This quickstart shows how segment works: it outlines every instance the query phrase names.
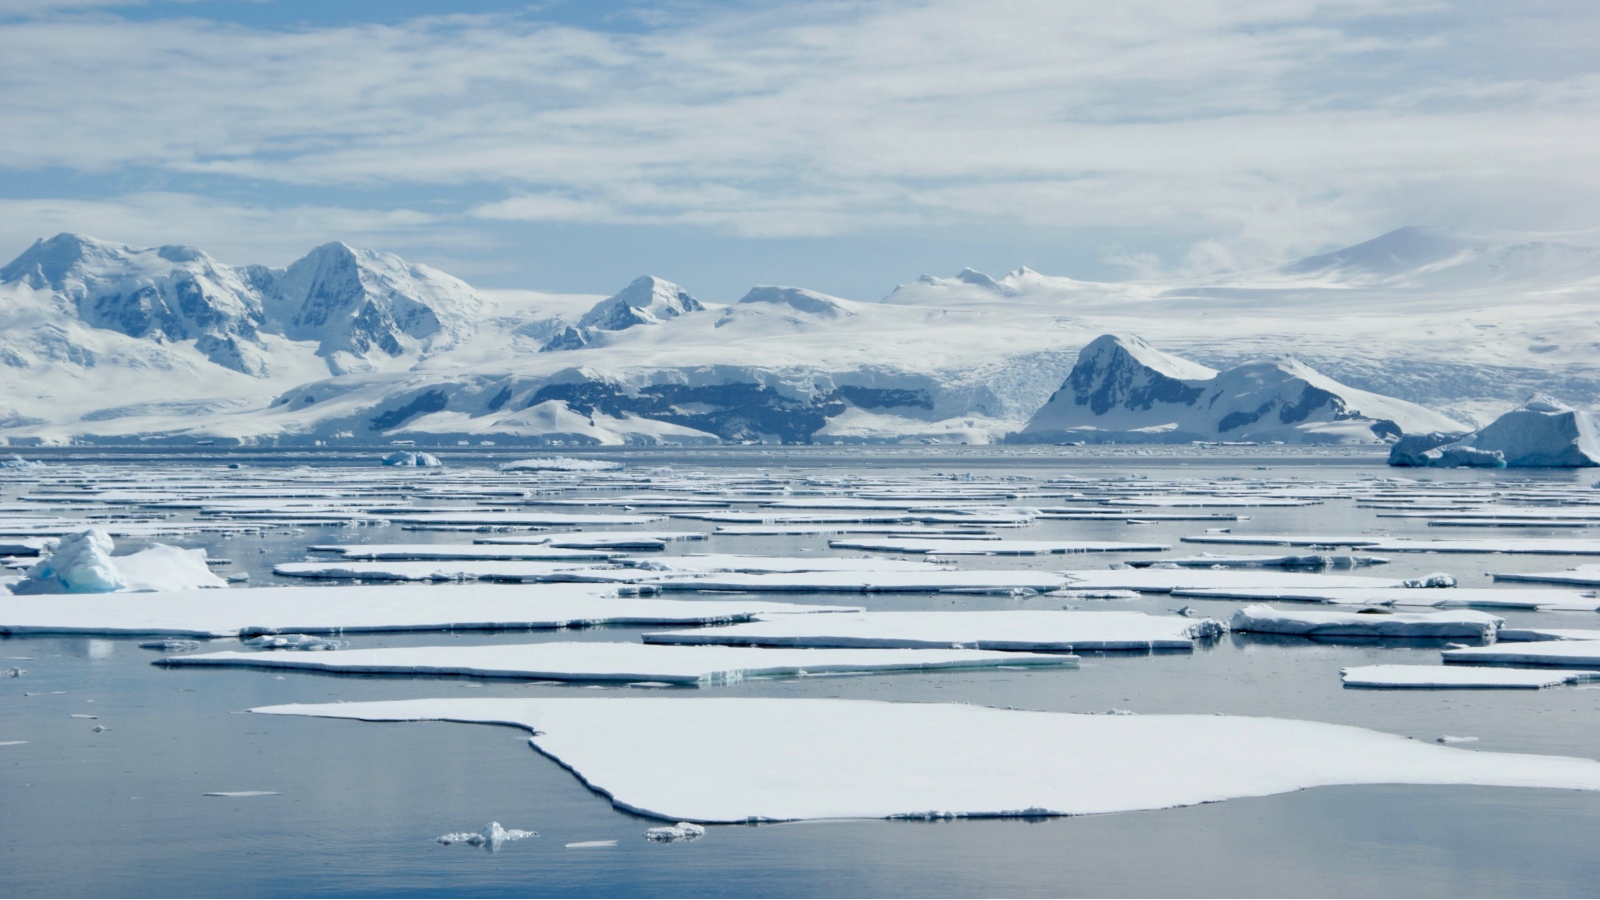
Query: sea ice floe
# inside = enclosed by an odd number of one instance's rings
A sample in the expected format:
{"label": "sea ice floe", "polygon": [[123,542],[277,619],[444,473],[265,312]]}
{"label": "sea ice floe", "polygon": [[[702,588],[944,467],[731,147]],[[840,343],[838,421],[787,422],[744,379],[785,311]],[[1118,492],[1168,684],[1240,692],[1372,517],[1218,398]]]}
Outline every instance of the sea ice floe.
{"label": "sea ice floe", "polygon": [[348,560],[280,563],[274,566],[274,573],[282,576],[317,579],[354,579],[384,581],[457,581],[474,580],[518,582],[551,579],[564,573],[588,568],[592,563],[577,561],[469,560],[376,561]]}
{"label": "sea ice floe", "polygon": [[1234,612],[1229,625],[1236,632],[1325,637],[1456,638],[1491,640],[1504,618],[1473,610],[1458,610],[1449,612],[1401,613],[1375,610],[1358,612],[1314,610],[1280,610],[1266,605],[1249,605]]}
{"label": "sea ice floe", "polygon": [[822,555],[783,557],[724,554],[686,554],[682,555],[627,559],[622,562],[643,572],[700,574],[723,573],[779,574],[785,573],[840,572],[878,573],[886,572],[938,573],[940,568],[924,560],[889,559],[861,557],[835,557]]}
{"label": "sea ice floe", "polygon": [[603,562],[614,558],[617,554],[586,549],[556,547],[543,542],[531,542],[526,544],[355,544],[313,545],[310,549],[316,552],[338,553],[342,560],[413,560],[417,561],[526,560],[545,560]]}
{"label": "sea ice floe", "polygon": [[1390,538],[1369,545],[1368,549],[1381,552],[1412,552],[1565,555],[1600,555],[1600,540],[1549,538],[1456,539],[1412,539]]}
{"label": "sea ice floe", "polygon": [[641,550],[662,549],[670,542],[703,540],[709,537],[708,533],[697,531],[592,531],[586,532],[545,533],[498,537],[490,536],[473,539],[475,544],[489,545],[523,543],[536,543],[556,548],[610,550]]}
{"label": "sea ice floe", "polygon": [[887,539],[859,539],[829,542],[830,547],[837,549],[909,553],[945,556],[964,555],[1038,555],[1101,552],[1160,552],[1170,549],[1170,545],[1112,541],[1060,541],[993,539],[986,540],[944,539]]}
{"label": "sea ice floe", "polygon": [[1445,663],[1455,664],[1564,667],[1569,668],[1600,668],[1600,641],[1545,641],[1443,650],[1442,656]]}
{"label": "sea ice floe", "polygon": [[1400,689],[1537,689],[1600,679],[1600,672],[1558,672],[1482,666],[1404,665],[1371,665],[1342,669],[1341,676],[1345,687]]}
{"label": "sea ice floe", "polygon": [[1600,629],[1566,629],[1535,627],[1502,628],[1497,633],[1497,640],[1504,642],[1525,642],[1559,640],[1579,640],[1600,641]]}
{"label": "sea ice floe", "polygon": [[666,579],[642,582],[642,586],[662,591],[807,592],[896,592],[919,593],[948,592],[1009,594],[1017,590],[1048,591],[1068,586],[1068,578],[1062,574],[1035,570],[943,570],[917,563],[927,569],[900,570],[897,566],[874,567],[872,571],[771,573],[765,574],[739,573],[713,574],[689,578]]}
{"label": "sea ice floe", "polygon": [[233,798],[250,798],[272,796],[281,796],[281,792],[271,791],[248,790],[246,791],[229,791],[207,792],[201,795],[208,797]]}
{"label": "sea ice floe", "polygon": [[1283,571],[1268,571],[1150,566],[1142,568],[1070,570],[1062,573],[1071,589],[1124,589],[1152,593],[1166,593],[1178,590],[1244,590],[1275,589],[1279,590],[1355,588],[1393,589],[1406,587],[1408,579],[1349,575],[1332,575]]}
{"label": "sea ice floe", "polygon": [[1307,547],[1366,547],[1383,539],[1370,536],[1274,535],[1207,534],[1181,537],[1182,542],[1214,544]]}
{"label": "sea ice floe", "polygon": [[1159,560],[1159,562],[1190,568],[1267,568],[1317,570],[1331,568],[1350,568],[1386,564],[1388,559],[1376,556],[1343,554],[1237,555],[1223,555],[1203,554],[1199,556]]}
{"label": "sea ice floe", "polygon": [[498,469],[505,472],[532,471],[596,472],[618,470],[622,468],[622,463],[599,460],[565,457],[547,457],[524,459],[501,464]]}
{"label": "sea ice floe", "polygon": [[242,645],[261,650],[320,651],[338,650],[348,646],[348,642],[302,634],[265,634],[242,640]]}
{"label": "sea ice floe", "polygon": [[1563,571],[1530,573],[1526,572],[1508,573],[1492,573],[1493,580],[1497,582],[1517,582],[1559,584],[1588,587],[1600,587],[1600,565],[1591,564],[1576,567]]}
{"label": "sea ice floe", "polygon": [[1600,790],[1600,762],[1588,759],[1464,750],[1349,726],[1281,719],[1207,715],[1108,716],[998,709],[967,705],[821,699],[620,697],[529,699],[440,699],[262,707],[257,713],[382,721],[443,720],[519,726],[534,732],[531,743],[621,808],[674,822],[721,823],[797,819],[1049,815],[1076,815],[1165,808],[1333,785],[1380,784],[1460,784]]}
{"label": "sea ice floe", "polygon": [[1236,588],[1213,589],[1180,588],[1172,591],[1173,596],[1191,597],[1199,599],[1325,603],[1340,605],[1380,606],[1385,605],[1413,607],[1594,611],[1600,608],[1600,598],[1577,590],[1480,588],[1394,589],[1301,587],[1297,588]]}
{"label": "sea ice floe", "polygon": [[1216,620],[1154,615],[1131,611],[961,610],[918,612],[871,612],[831,615],[824,621],[798,623],[775,617],[723,627],[644,634],[646,643],[701,644],[744,644],[793,647],[833,647],[966,648],[1007,651],[1189,650],[1196,639],[1217,636],[1227,629]]}
{"label": "sea ice floe", "polygon": [[778,649],[719,646],[680,646],[611,642],[546,642],[525,644],[461,645],[359,649],[309,655],[290,652],[223,652],[172,657],[157,662],[172,666],[229,666],[310,670],[353,674],[440,675],[568,681],[650,682],[665,684],[720,684],[761,677],[1027,666],[1076,666],[1076,656],[949,649]]}
{"label": "sea ice floe", "polygon": [[190,637],[236,636],[242,634],[468,630],[584,627],[596,625],[668,626],[737,622],[762,614],[858,611],[860,607],[820,606],[743,599],[691,600],[616,596],[611,588],[572,584],[518,586],[463,585],[425,586],[275,587],[237,590],[12,598],[0,606],[0,633],[167,635]]}

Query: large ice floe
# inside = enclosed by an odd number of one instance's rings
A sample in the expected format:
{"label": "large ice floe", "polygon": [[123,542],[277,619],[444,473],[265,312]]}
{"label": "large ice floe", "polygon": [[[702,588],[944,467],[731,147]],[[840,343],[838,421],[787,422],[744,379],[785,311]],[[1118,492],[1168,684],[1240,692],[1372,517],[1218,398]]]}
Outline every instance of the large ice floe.
{"label": "large ice floe", "polygon": [[938,592],[1005,594],[1022,591],[1049,591],[1068,586],[1068,578],[1065,574],[1031,570],[942,570],[928,565],[926,569],[900,570],[891,565],[877,565],[870,571],[834,571],[779,573],[718,573],[641,582],[641,587],[664,591],[708,591],[812,593],[865,592],[933,593]]}
{"label": "large ice floe", "polygon": [[713,624],[743,621],[758,615],[858,611],[859,607],[806,605],[744,599],[688,600],[616,596],[612,589],[575,583],[525,586],[456,585],[436,586],[270,587],[219,592],[203,590],[132,594],[13,598],[0,605],[0,635],[25,633],[164,635],[195,637],[237,636],[242,634],[529,629],[543,629],[608,625],[661,626]]}
{"label": "large ice floe", "polygon": [[1442,654],[1444,662],[1450,664],[1566,667],[1570,668],[1600,668],[1600,641],[1582,640],[1569,641],[1555,640],[1445,650]]}
{"label": "large ice floe", "polygon": [[1078,658],[1068,655],[948,649],[779,649],[721,646],[679,646],[587,641],[465,646],[458,645],[359,649],[313,654],[290,651],[252,652],[229,651],[162,658],[157,663],[176,666],[225,666],[308,670],[353,674],[442,675],[572,681],[647,682],[690,685],[727,683],[762,677],[1028,666],[1074,666]]}
{"label": "large ice floe", "polygon": [[1339,605],[1422,607],[1446,609],[1456,608],[1510,609],[1590,612],[1600,610],[1600,599],[1593,592],[1553,589],[1442,588],[1424,590],[1323,587],[1310,586],[1273,588],[1226,588],[1214,589],[1180,588],[1172,591],[1173,596],[1199,599],[1323,603]]}
{"label": "large ice floe", "polygon": [[1385,664],[1344,668],[1340,674],[1345,687],[1391,689],[1538,689],[1600,679],[1600,672],[1559,672],[1480,666],[1442,666]]}
{"label": "large ice floe", "polygon": [[1419,613],[1394,613],[1386,610],[1340,611],[1308,610],[1280,610],[1266,605],[1250,605],[1235,611],[1230,621],[1231,630],[1238,632],[1325,637],[1448,638],[1493,639],[1498,628],[1505,620],[1501,617],[1473,610]]}
{"label": "large ice floe", "polygon": [[1389,463],[1396,466],[1461,467],[1589,467],[1600,465],[1600,430],[1589,412],[1578,410],[1547,397],[1535,396],[1518,409],[1506,413],[1487,426],[1463,437],[1429,434],[1408,435],[1391,448]]}
{"label": "large ice floe", "polygon": [[590,699],[432,699],[260,707],[254,713],[382,721],[440,720],[518,726],[534,732],[529,742],[623,809],[671,821],[722,823],[805,819],[1079,815],[1168,808],[1324,786],[1368,784],[1460,784],[1600,790],[1600,763],[1589,759],[1463,750],[1349,726],[1280,719],[1208,715],[1092,715],[997,709],[978,706],[822,699],[653,697]]}
{"label": "large ice floe", "polygon": [[1328,575],[1305,572],[1202,568],[1155,565],[1142,568],[1073,570],[1062,573],[1071,588],[1078,589],[1123,589],[1154,593],[1166,593],[1181,590],[1289,590],[1294,589],[1327,590],[1340,588],[1395,589],[1441,586],[1455,582],[1445,574],[1416,579],[1347,575]]}
{"label": "large ice floe", "polygon": [[867,612],[826,616],[826,621],[797,622],[765,615],[755,621],[722,627],[644,634],[646,643],[755,645],[778,647],[836,647],[965,648],[1012,651],[1190,650],[1197,639],[1221,635],[1227,628],[1217,620],[1153,615],[1130,611],[964,610],[957,611]]}
{"label": "large ice floe", "polygon": [[1600,565],[1591,564],[1578,566],[1563,571],[1547,572],[1528,572],[1492,573],[1492,577],[1495,582],[1515,582],[1557,584],[1587,587],[1600,587]]}
{"label": "large ice floe", "polygon": [[113,557],[114,541],[104,530],[91,529],[62,537],[55,549],[27,570],[23,578],[10,586],[12,594],[80,594],[163,591],[227,587],[227,582],[209,571],[205,549],[188,549],[156,544],[140,552],[120,557]]}
{"label": "large ice floe", "polygon": [[1170,545],[1119,541],[968,539],[926,539],[922,538],[898,539],[892,537],[881,539],[858,539],[830,541],[829,546],[836,549],[844,549],[948,556],[961,555],[1036,555],[1111,552],[1160,552],[1170,549]]}

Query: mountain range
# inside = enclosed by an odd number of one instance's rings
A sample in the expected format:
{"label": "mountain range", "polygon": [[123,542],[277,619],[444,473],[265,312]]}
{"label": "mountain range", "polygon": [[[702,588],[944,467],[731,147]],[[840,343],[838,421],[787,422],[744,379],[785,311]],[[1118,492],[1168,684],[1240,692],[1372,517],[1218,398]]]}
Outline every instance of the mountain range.
{"label": "mountain range", "polygon": [[[712,302],[660,278],[641,276],[612,296],[476,289],[447,274],[385,253],[326,243],[284,268],[226,265],[189,246],[136,249],[69,233],[38,241],[0,271],[0,441],[30,443],[221,440],[249,443],[641,443],[1045,440],[1387,440],[1397,430],[1461,431],[1491,419],[1536,391],[1587,408],[1600,390],[1600,249],[1569,241],[1477,238],[1408,227],[1349,248],[1260,270],[1193,279],[1093,283],[1020,269],[998,279],[969,269],[953,277],[921,276],[876,301],[845,299],[795,287],[759,286],[731,302]],[[1216,399],[1133,409],[1128,394],[1102,390],[1113,368],[1120,378],[1168,379],[1170,391]]]}

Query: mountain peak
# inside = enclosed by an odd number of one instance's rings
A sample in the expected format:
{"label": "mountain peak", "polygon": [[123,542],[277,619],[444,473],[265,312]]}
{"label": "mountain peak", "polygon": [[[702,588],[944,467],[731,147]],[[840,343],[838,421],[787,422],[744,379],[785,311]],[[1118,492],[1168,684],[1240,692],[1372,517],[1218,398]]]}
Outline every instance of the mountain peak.
{"label": "mountain peak", "polygon": [[778,286],[757,285],[738,301],[736,305],[765,304],[789,307],[796,311],[827,318],[841,318],[855,315],[854,304],[850,301],[801,288]]}

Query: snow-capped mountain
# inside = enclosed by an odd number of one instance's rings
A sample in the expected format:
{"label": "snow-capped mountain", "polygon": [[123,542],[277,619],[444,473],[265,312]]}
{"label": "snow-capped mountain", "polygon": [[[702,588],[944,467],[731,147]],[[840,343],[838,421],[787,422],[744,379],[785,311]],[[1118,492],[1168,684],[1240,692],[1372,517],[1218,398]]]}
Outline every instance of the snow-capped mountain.
{"label": "snow-capped mountain", "polygon": [[1253,362],[1220,372],[1158,351],[1137,336],[1103,335],[1084,347],[1065,383],[1013,439],[1022,442],[1073,440],[1098,441],[1236,441],[1302,443],[1365,443],[1399,438],[1403,433],[1466,432],[1469,428],[1421,406],[1345,386],[1290,358]]}
{"label": "snow-capped mountain", "polygon": [[705,307],[695,298],[679,286],[659,278],[647,275],[635,280],[620,292],[596,304],[574,325],[565,328],[540,349],[547,351],[574,350],[605,340],[605,332],[615,332],[638,326],[656,325],[689,313],[704,311]]}
{"label": "snow-capped mountain", "polygon": [[[192,248],[134,249],[67,234],[38,243],[0,271],[0,441],[236,440],[250,442],[522,441],[567,443],[928,440],[986,442],[1023,430],[1070,376],[1083,346],[1102,334],[1141,334],[1174,356],[1126,341],[1116,353],[1175,382],[1214,380],[1235,399],[1209,403],[1210,422],[1173,415],[1162,422],[1127,423],[1128,439],[1171,439],[1180,426],[1208,439],[1299,439],[1309,433],[1376,434],[1348,415],[1432,431],[1486,422],[1535,391],[1586,408],[1600,395],[1600,251],[1553,240],[1487,240],[1406,228],[1351,248],[1261,270],[1195,280],[1091,282],[1019,269],[997,279],[968,269],[950,278],[922,276],[875,302],[839,298],[797,287],[758,287],[727,303],[709,303],[670,283],[645,275],[612,296],[476,290],[448,275],[384,254],[329,243],[283,269],[225,265]],[[1337,397],[1301,422],[1278,421],[1314,390]],[[1446,418],[1421,425],[1415,407],[1390,414],[1376,404],[1389,396],[1440,411]],[[1221,429],[1223,417],[1250,413],[1276,402],[1249,425]],[[1264,438],[1270,420],[1295,432],[1289,438]],[[1299,363],[1242,364],[1292,352]],[[1170,423],[1175,427],[1152,436],[1137,429]]]}

